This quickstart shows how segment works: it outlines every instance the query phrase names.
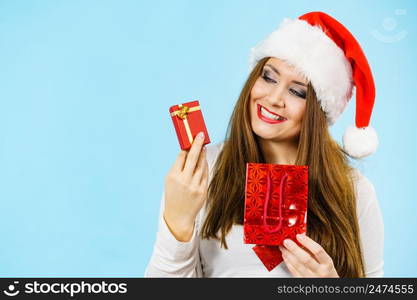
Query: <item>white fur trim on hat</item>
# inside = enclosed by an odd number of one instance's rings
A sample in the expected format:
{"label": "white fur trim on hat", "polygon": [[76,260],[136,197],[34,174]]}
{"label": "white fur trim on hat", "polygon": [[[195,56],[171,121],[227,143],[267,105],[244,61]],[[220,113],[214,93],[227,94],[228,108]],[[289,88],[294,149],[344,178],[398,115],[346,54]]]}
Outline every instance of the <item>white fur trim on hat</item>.
{"label": "white fur trim on hat", "polygon": [[297,69],[311,82],[322,108],[326,115],[329,124],[332,125],[343,111],[352,95],[353,84],[352,77],[352,68],[344,53],[319,27],[313,26],[303,20],[297,19],[293,20],[285,18],[278,28],[256,46],[251,49],[249,60],[250,71],[254,68],[257,62],[263,58],[268,57],[275,57],[284,60]]}
{"label": "white fur trim on hat", "polygon": [[364,128],[358,128],[355,126],[349,126],[346,130],[343,139],[343,146],[346,152],[351,156],[357,158],[361,158],[369,155],[375,152],[377,148],[379,143],[377,134],[374,128],[369,126]]}

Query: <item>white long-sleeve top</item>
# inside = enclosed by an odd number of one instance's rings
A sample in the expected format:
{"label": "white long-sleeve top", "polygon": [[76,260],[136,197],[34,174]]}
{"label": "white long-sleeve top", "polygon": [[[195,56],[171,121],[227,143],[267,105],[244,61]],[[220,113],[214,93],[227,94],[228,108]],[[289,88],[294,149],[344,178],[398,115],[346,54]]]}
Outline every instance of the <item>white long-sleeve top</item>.
{"label": "white long-sleeve top", "polygon": [[[164,194],[163,189],[159,218],[159,226],[152,255],[145,272],[145,277],[293,277],[284,262],[269,272],[252,249],[254,245],[243,243],[243,225],[234,225],[226,237],[228,249],[221,248],[219,240],[215,239],[201,239],[199,233],[206,214],[205,205],[200,211],[196,219],[192,239],[188,242],[180,242],[173,236],[163,218]],[[383,277],[383,257],[384,233],[383,220],[373,184],[355,168],[355,191],[357,199],[357,212],[360,230],[360,242],[363,253],[366,277]],[[209,167],[209,183],[211,180],[215,161],[223,146],[224,142],[220,143],[207,145],[207,159]]]}

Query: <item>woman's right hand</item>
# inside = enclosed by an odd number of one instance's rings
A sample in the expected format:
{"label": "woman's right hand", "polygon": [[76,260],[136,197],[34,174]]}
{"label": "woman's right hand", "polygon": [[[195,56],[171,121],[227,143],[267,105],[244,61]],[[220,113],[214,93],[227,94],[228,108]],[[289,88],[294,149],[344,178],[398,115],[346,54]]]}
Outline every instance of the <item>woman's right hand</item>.
{"label": "woman's right hand", "polygon": [[204,134],[200,139],[198,134],[189,151],[181,150],[174,164],[168,173],[165,179],[165,200],[164,219],[170,230],[177,240],[183,242],[187,242],[191,239],[194,228],[194,223],[197,215],[207,198],[208,176],[208,164],[206,158],[206,150],[202,147],[204,142]]}

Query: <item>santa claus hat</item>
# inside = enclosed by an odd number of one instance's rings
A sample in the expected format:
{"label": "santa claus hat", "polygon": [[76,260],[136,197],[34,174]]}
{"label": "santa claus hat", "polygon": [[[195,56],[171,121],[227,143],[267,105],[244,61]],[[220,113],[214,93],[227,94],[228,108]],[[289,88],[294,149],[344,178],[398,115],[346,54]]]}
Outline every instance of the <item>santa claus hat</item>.
{"label": "santa claus hat", "polygon": [[372,73],[367,60],[359,44],[352,34],[339,22],[323,12],[310,12],[294,20],[285,18],[278,28],[251,50],[249,61],[251,71],[260,59],[267,57],[273,57],[280,58],[296,68],[311,82],[321,106],[326,115],[329,125],[333,124],[344,110],[353,93],[353,88],[356,87],[356,115],[355,126],[350,126],[346,131],[343,137],[343,146],[346,152],[353,157],[360,158],[374,153],[378,145],[378,138],[375,130],[369,124],[375,97],[375,88]]}

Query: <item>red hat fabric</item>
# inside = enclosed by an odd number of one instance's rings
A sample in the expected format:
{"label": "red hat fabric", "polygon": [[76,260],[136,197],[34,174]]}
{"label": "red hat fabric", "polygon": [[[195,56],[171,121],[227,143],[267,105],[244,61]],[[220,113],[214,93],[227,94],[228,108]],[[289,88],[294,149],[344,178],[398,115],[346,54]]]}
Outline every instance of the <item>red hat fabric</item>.
{"label": "red hat fabric", "polygon": [[299,19],[304,20],[313,26],[317,26],[321,27],[324,33],[344,52],[345,56],[349,61],[352,67],[352,75],[355,87],[356,87],[356,124],[357,128],[368,127],[374,103],[375,95],[375,89],[373,76],[369,65],[367,59],[358,42],[354,37],[343,25],[333,18],[326,14],[321,12],[310,12],[299,17]]}

